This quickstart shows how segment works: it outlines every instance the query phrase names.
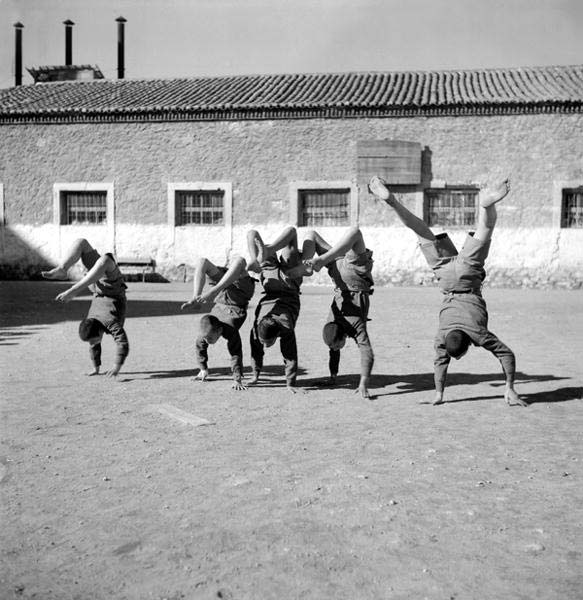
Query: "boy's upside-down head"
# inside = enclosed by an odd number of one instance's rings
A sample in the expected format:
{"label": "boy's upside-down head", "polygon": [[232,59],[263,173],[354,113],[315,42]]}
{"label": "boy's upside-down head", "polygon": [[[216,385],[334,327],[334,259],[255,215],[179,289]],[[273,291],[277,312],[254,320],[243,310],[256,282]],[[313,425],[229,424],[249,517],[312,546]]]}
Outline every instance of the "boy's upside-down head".
{"label": "boy's upside-down head", "polygon": [[343,328],[337,323],[333,322],[329,322],[324,325],[322,332],[324,343],[332,350],[341,350],[345,345],[347,336]]}
{"label": "boy's upside-down head", "polygon": [[221,336],[223,331],[222,325],[220,321],[216,316],[209,314],[201,316],[199,327],[199,334],[201,338],[205,340],[209,344],[215,344]]}
{"label": "boy's upside-down head", "polygon": [[459,329],[455,329],[449,332],[448,332],[445,338],[445,347],[449,356],[456,359],[462,358],[467,352],[470,346],[471,340],[467,333]]}
{"label": "boy's upside-down head", "polygon": [[79,336],[82,341],[95,344],[100,342],[106,330],[102,323],[96,319],[92,318],[84,318],[79,325]]}
{"label": "boy's upside-down head", "polygon": [[264,345],[268,347],[273,345],[281,334],[281,326],[274,318],[269,315],[267,315],[260,320],[257,325],[257,333],[259,341]]}

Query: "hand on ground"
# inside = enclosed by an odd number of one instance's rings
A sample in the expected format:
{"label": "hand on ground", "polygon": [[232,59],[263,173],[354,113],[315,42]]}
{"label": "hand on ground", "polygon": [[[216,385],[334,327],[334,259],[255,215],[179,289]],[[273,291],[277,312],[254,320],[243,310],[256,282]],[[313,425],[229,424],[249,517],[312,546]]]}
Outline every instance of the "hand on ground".
{"label": "hand on ground", "polygon": [[205,369],[200,369],[198,373],[193,379],[198,381],[203,382],[207,381],[209,371]]}
{"label": "hand on ground", "polygon": [[117,380],[117,376],[120,370],[120,366],[116,365],[106,372],[106,377],[110,378],[115,379]]}
{"label": "hand on ground", "polygon": [[100,370],[99,367],[95,367],[93,371],[89,373],[85,374],[90,377],[92,376],[95,376],[100,374]]}
{"label": "hand on ground", "polygon": [[371,397],[369,391],[367,387],[362,385],[358,385],[360,386],[353,392],[356,394],[360,394],[360,396],[364,399],[370,399]]}
{"label": "hand on ground", "polygon": [[231,386],[233,390],[242,391],[243,391],[247,390],[247,386],[240,380],[235,380]]}
{"label": "hand on ground", "polygon": [[506,389],[504,397],[506,402],[509,406],[515,405],[519,405],[524,407],[528,407],[528,403],[522,398],[518,395],[514,389]]}
{"label": "hand on ground", "polygon": [[435,396],[434,398],[433,405],[439,405],[444,403],[443,394],[443,392],[435,392]]}

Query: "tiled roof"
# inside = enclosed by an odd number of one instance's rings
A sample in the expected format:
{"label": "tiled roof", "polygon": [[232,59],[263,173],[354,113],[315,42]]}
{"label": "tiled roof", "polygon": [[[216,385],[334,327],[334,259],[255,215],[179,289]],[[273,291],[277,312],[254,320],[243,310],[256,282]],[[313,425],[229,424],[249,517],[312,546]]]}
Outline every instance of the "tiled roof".
{"label": "tiled roof", "polygon": [[0,121],[74,121],[238,119],[385,116],[464,114],[507,114],[535,112],[581,112],[583,104],[583,65],[454,71],[323,74],[293,74],[191,78],[159,80],[108,80],[61,82],[21,86],[0,91]]}

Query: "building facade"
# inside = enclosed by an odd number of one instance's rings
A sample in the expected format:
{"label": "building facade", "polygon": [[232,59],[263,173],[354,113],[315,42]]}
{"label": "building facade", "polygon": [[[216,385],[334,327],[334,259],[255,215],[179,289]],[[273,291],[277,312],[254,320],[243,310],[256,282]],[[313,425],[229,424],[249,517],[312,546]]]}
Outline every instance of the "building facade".
{"label": "building facade", "polygon": [[359,224],[374,255],[377,284],[417,284],[432,281],[414,238],[386,205],[374,202],[365,185],[372,173],[386,177],[399,199],[438,230],[448,230],[457,244],[474,224],[478,187],[506,176],[512,180],[512,194],[500,205],[498,223],[487,267],[489,285],[580,287],[583,280],[583,66],[506,70],[384,74],[296,75],[138,81],[85,81],[45,83],[0,90],[0,268],[5,277],[32,275],[43,265],[56,262],[73,239],[86,236],[100,251],[112,251],[119,257],[152,257],[158,272],[169,278],[181,278],[199,254],[222,263],[231,252],[246,254],[245,234],[253,226],[268,240],[287,225],[315,228],[333,243],[347,226]]}

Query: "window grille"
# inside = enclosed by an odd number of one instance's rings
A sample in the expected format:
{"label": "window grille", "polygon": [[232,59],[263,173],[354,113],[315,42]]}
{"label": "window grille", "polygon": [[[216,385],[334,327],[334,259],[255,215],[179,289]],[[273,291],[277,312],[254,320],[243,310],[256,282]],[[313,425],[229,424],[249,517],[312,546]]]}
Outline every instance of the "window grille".
{"label": "window grille", "polygon": [[575,189],[563,189],[561,216],[561,228],[583,228],[583,186]]}
{"label": "window grille", "polygon": [[456,227],[473,227],[476,223],[478,189],[474,188],[444,188],[442,189],[429,189],[425,191],[425,201],[424,214],[425,220],[429,226]]}
{"label": "window grille", "polygon": [[65,191],[61,193],[61,225],[94,224],[105,224],[107,219],[107,191]]}
{"label": "window grille", "polygon": [[177,226],[190,224],[203,225],[224,225],[224,190],[191,190],[189,191],[176,191],[175,197],[176,201],[176,209],[175,213]]}
{"label": "window grille", "polygon": [[299,225],[308,227],[346,225],[350,224],[350,189],[313,189],[311,190],[299,190]]}

